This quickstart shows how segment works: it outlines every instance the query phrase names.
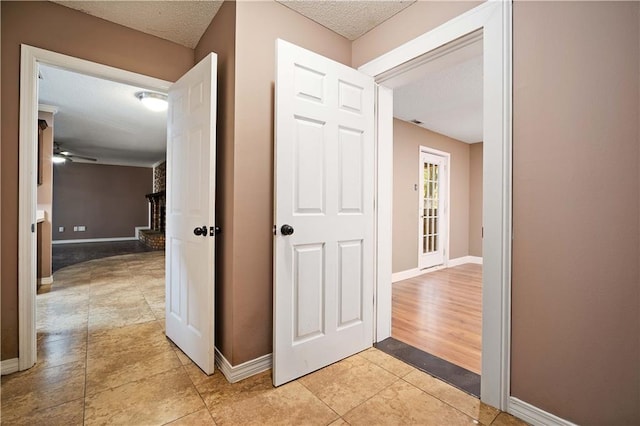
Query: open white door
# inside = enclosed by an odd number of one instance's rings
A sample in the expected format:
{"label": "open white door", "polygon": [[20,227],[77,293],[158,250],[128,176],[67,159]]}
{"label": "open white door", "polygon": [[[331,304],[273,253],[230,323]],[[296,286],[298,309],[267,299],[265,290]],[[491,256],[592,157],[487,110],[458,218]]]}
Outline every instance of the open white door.
{"label": "open white door", "polygon": [[275,215],[274,276],[274,327],[273,382],[277,386],[370,347],[373,341],[374,171],[374,82],[372,78],[348,67],[278,39],[275,120]]}
{"label": "open white door", "polygon": [[176,82],[169,90],[169,102],[167,140],[167,194],[166,217],[166,335],[208,375],[214,372],[214,312],[215,172],[216,134],[216,82],[217,56],[211,53]]}

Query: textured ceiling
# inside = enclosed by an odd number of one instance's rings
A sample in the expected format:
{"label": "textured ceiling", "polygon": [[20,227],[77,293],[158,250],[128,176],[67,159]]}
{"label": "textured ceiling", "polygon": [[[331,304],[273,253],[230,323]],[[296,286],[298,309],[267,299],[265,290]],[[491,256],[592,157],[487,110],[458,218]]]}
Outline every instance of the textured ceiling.
{"label": "textured ceiling", "polygon": [[[40,82],[40,103],[58,107],[59,111],[55,118],[55,141],[74,154],[99,158],[100,163],[148,166],[164,158],[166,147],[166,113],[154,113],[143,107],[133,94],[142,89],[41,65],[43,78]],[[416,119],[423,122],[421,126],[471,144],[482,140],[482,56],[481,43],[432,60],[424,69],[420,68],[397,79],[394,87],[394,116],[407,121]],[[191,47],[195,45],[222,2],[203,1],[173,2],[151,1],[57,1],[62,4],[111,21]],[[413,1],[287,1],[280,2],[349,39],[354,39],[413,3]]]}
{"label": "textured ceiling", "polygon": [[[222,4],[221,0],[211,0],[189,1],[185,0],[161,1],[148,0],[142,1],[124,1],[118,0],[100,1],[52,0],[57,3],[112,22],[169,40],[188,47],[194,48]],[[354,40],[415,2],[415,0],[275,0],[280,3],[339,34],[350,40]]]}
{"label": "textured ceiling", "polygon": [[222,4],[222,1],[205,0],[201,1],[81,1],[61,1],[53,0],[54,2],[115,23],[183,45],[190,48],[194,48]]}
{"label": "textured ceiling", "polygon": [[423,68],[419,77],[394,88],[394,116],[405,121],[417,120],[423,122],[420,126],[467,143],[474,143],[483,141],[483,68],[482,45],[481,41],[439,57]]}
{"label": "textured ceiling", "polygon": [[99,163],[141,166],[148,167],[165,158],[166,144],[166,112],[154,112],[149,110],[135,97],[135,93],[143,89],[47,66],[41,64],[40,69],[43,78],[39,81],[39,103],[58,107],[58,112],[54,118],[54,141],[73,154],[97,158]]}
{"label": "textured ceiling", "polygon": [[337,1],[325,0],[321,1],[315,0],[275,0],[280,3],[335,32],[350,40],[354,40],[415,2],[417,0],[388,0],[366,1],[353,1],[345,0]]}

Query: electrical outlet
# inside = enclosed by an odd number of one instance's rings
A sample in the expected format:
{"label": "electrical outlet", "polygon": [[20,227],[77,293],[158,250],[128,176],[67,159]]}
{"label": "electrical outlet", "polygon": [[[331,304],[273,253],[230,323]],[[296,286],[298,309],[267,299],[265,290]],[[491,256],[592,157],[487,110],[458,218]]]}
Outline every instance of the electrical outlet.
{"label": "electrical outlet", "polygon": [[58,232],[64,232],[65,229],[64,226],[60,226],[59,228],[58,226]]}
{"label": "electrical outlet", "polygon": [[74,232],[77,232],[78,230],[78,226],[74,226],[73,229]]}
{"label": "electrical outlet", "polygon": [[82,232],[86,231],[86,226],[78,226],[78,231]]}

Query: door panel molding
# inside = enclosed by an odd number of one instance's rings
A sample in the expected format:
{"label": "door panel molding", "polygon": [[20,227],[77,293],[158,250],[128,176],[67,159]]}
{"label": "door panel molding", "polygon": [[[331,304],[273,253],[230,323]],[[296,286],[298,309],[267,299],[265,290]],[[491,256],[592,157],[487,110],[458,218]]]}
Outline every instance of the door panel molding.
{"label": "door panel molding", "polygon": [[214,337],[215,273],[215,232],[208,234],[208,228],[215,229],[216,109],[217,55],[211,52],[172,85],[168,94],[169,106],[167,120],[167,183],[166,226],[165,321],[166,335],[207,374],[213,374],[215,361]]}
{"label": "door panel molding", "polygon": [[[372,78],[344,65],[282,40],[276,40],[277,68],[276,82],[274,212],[275,223],[274,242],[274,355],[273,382],[277,386],[370,347],[373,341],[374,173],[374,83]],[[285,224],[290,225],[292,232],[282,232]]]}

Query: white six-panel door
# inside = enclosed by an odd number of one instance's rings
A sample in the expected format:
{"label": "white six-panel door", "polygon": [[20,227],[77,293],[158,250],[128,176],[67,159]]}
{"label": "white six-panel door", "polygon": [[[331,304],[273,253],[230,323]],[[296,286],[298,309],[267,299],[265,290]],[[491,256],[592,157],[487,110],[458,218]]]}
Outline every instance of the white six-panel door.
{"label": "white six-panel door", "polygon": [[[277,43],[275,181],[274,310],[274,355],[273,382],[277,386],[372,346],[373,328],[374,133],[374,82],[372,78],[348,67],[279,39]],[[294,232],[288,236],[285,226],[290,226]]]}
{"label": "white six-panel door", "polygon": [[167,138],[167,185],[166,226],[166,335],[208,375],[214,372],[214,238],[212,230],[215,224],[216,83],[217,56],[211,53],[176,82],[169,90],[169,104]]}

